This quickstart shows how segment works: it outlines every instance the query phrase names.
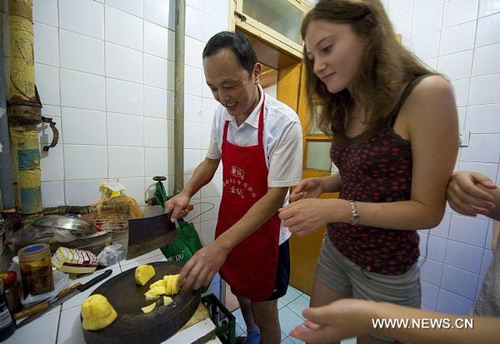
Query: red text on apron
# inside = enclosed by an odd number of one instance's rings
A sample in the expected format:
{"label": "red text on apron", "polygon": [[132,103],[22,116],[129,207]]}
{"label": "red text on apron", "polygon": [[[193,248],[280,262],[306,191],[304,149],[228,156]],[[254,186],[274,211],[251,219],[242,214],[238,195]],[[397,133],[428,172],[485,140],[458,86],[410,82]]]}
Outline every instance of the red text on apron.
{"label": "red text on apron", "polygon": [[[267,181],[268,173],[263,142],[264,122],[264,100],[259,114],[258,127],[258,142],[256,146],[243,147],[235,145],[227,141],[227,133],[229,121],[226,121],[223,134],[222,151],[223,175],[223,191],[216,231],[216,238],[242,218],[251,207],[262,197],[267,193],[268,185]],[[267,301],[275,288],[279,245],[280,222],[277,212],[265,223],[232,250],[220,270],[221,276],[231,287],[238,294],[253,301]]]}

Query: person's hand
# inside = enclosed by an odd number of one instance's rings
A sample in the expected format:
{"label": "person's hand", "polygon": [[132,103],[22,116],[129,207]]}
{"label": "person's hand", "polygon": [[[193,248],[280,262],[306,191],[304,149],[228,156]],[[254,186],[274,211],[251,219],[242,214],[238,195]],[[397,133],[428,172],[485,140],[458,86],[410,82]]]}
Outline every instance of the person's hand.
{"label": "person's hand", "polygon": [[300,199],[309,198],[316,198],[320,196],[323,191],[323,184],[321,178],[307,178],[309,179],[302,180],[299,184],[293,191],[290,196],[290,202],[294,202]]}
{"label": "person's hand", "polygon": [[165,212],[167,213],[172,212],[171,217],[171,222],[176,222],[180,218],[187,216],[188,212],[187,207],[191,198],[183,192],[179,193],[165,202]]}
{"label": "person's hand", "polygon": [[290,232],[299,235],[305,235],[314,231],[329,222],[328,217],[330,212],[327,203],[332,200],[328,200],[313,198],[306,199],[301,199],[290,204],[283,208],[279,209],[279,218],[283,221],[283,225],[289,228]]}
{"label": "person's hand", "polygon": [[447,196],[450,206],[459,213],[470,216],[475,216],[478,214],[490,215],[491,210],[496,206],[492,201],[494,197],[485,190],[491,189],[495,189],[496,187],[490,179],[484,175],[478,172],[464,171],[458,171],[452,174],[447,191]]}
{"label": "person's hand", "polygon": [[309,308],[303,311],[303,315],[307,320],[302,326],[298,326],[290,332],[290,336],[309,343],[329,343],[343,339],[357,336],[361,336],[369,334],[371,329],[371,322],[368,311],[371,303],[369,301],[353,299],[342,299],[325,306],[314,308]]}
{"label": "person's hand", "polygon": [[182,288],[185,289],[197,290],[203,286],[209,284],[222,265],[225,261],[229,251],[226,250],[218,246],[217,242],[215,241],[203,247],[195,253],[183,267],[180,272],[180,276],[179,280]]}

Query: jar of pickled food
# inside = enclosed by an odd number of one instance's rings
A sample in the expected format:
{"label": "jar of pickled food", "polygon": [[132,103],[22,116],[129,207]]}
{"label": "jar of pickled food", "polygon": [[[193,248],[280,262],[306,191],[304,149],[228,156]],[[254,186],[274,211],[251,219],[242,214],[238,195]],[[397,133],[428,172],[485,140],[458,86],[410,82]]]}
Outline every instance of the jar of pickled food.
{"label": "jar of pickled food", "polygon": [[36,295],[47,293],[54,290],[54,284],[52,272],[52,267],[49,244],[33,244],[25,247],[19,250],[18,253],[23,292],[25,299],[29,294]]}

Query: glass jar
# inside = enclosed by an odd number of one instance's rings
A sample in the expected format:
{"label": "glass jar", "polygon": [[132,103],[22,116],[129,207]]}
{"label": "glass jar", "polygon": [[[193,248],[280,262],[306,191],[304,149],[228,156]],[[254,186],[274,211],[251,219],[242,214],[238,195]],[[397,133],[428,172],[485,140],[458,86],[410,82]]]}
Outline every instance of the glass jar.
{"label": "glass jar", "polygon": [[54,284],[52,272],[52,267],[49,244],[35,244],[24,247],[18,251],[22,285],[24,297],[26,298],[28,294],[37,295],[47,293],[54,290]]}

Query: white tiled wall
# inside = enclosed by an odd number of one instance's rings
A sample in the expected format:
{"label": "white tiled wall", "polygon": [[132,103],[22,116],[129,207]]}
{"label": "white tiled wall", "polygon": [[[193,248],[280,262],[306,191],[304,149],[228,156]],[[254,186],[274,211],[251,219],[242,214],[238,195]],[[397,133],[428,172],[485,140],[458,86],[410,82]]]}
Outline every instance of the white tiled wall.
{"label": "white tiled wall", "polygon": [[[142,204],[154,192],[152,176],[168,175],[167,192],[172,194],[173,174],[174,48],[175,0],[36,0],[34,4],[34,46],[36,82],[43,106],[42,114],[54,118],[60,133],[59,146],[41,154],[43,207],[66,205],[86,205],[97,201],[100,197],[99,184],[105,181],[119,181],[127,188],[126,193]],[[215,102],[209,92],[204,91],[201,53],[208,39],[217,32],[229,29],[229,0],[188,0],[186,4],[185,109],[185,171],[187,179],[206,154]],[[219,173],[215,179],[203,192],[196,195],[191,203],[206,202],[215,203],[214,209],[194,220],[205,242],[213,240],[216,214],[220,200],[221,186]],[[43,125],[40,129],[40,141],[45,144],[52,140],[51,131]],[[211,207],[209,203],[203,203],[192,212],[193,216]],[[8,59],[8,44],[4,44],[4,58]]]}
{"label": "white tiled wall", "polygon": [[[384,4],[395,26],[396,32],[402,34],[404,44],[408,47],[430,66],[445,74],[454,85],[459,113],[461,130],[470,130],[470,142],[468,147],[461,147],[457,169],[481,171],[499,185],[500,177],[500,87],[500,0],[383,0]],[[421,269],[423,297],[423,307],[427,309],[465,314],[470,311],[476,298],[491,260],[491,220],[483,216],[472,218],[457,214],[448,207],[444,218],[439,226],[429,231],[421,231],[421,255],[426,256]]]}

